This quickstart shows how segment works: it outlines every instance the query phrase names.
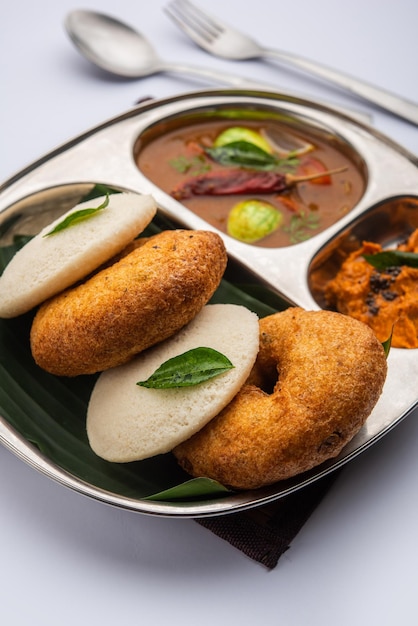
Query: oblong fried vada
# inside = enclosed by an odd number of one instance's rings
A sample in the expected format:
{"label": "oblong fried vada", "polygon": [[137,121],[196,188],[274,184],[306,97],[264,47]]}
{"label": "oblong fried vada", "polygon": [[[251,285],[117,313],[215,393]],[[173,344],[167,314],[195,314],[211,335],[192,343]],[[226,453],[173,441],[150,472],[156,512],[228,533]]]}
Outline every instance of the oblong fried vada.
{"label": "oblong fried vada", "polygon": [[[140,234],[151,221],[156,213],[157,207],[153,196],[127,192],[104,197],[100,197],[83,202],[74,207],[48,225],[15,254],[0,278],[0,317],[9,318],[23,314],[82,279],[119,252],[131,241]],[[72,223],[71,227],[65,228],[54,234],[48,234],[59,224],[73,214],[102,205],[108,200],[108,205],[88,219]]]}
{"label": "oblong fried vada", "polygon": [[190,321],[208,301],[218,286],[226,268],[227,256],[222,239],[215,232],[178,230],[163,232],[150,238],[142,245],[113,265],[102,270],[77,287],[67,290],[42,305],[34,318],[30,336],[32,355],[39,366],[53,374],[67,376],[95,373],[124,363],[143,350],[169,337]]}
{"label": "oblong fried vada", "polygon": [[247,382],[227,407],[198,433],[174,449],[174,453],[181,466],[193,476],[208,476],[236,489],[253,489],[286,479],[308,470],[337,455],[359,430],[371,412],[381,393],[386,376],[387,366],[383,348],[370,328],[358,321],[338,313],[327,311],[305,311],[299,308],[292,308],[260,320],[260,350],[253,370]]}

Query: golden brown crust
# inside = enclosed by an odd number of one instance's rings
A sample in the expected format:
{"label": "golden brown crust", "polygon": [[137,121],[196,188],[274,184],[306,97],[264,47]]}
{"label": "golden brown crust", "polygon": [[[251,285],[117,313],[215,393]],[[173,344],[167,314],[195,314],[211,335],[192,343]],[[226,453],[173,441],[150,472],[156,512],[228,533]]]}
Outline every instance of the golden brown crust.
{"label": "golden brown crust", "polygon": [[193,476],[208,476],[236,489],[253,489],[285,479],[308,470],[337,455],[359,430],[377,402],[385,380],[387,366],[383,348],[369,328],[357,321],[337,313],[326,311],[304,311],[298,307],[260,319],[260,353],[249,380],[229,405],[201,431],[175,449],[174,453],[182,467]]}
{"label": "golden brown crust", "polygon": [[31,331],[31,346],[33,357],[39,366],[56,375],[69,376],[89,374],[122,364],[141,351],[169,337],[186,324],[201,310],[218,286],[225,270],[227,259],[225,248],[221,238],[213,232],[177,230],[164,232],[150,238],[142,245],[110,267],[104,269],[76,288],[67,290],[41,306],[34,320]]}

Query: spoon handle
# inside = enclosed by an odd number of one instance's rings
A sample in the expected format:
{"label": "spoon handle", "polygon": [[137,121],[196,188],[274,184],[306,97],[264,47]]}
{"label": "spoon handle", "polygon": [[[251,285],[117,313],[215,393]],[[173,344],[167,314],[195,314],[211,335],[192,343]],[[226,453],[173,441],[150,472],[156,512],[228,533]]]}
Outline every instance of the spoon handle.
{"label": "spoon handle", "polygon": [[[270,84],[256,81],[235,75],[203,67],[179,63],[164,63],[159,68],[160,71],[166,73],[177,73],[207,79],[211,82],[219,83],[241,88],[249,89],[250,88],[267,91],[272,91],[272,85]],[[370,115],[364,112],[355,111],[351,109],[337,105],[321,102],[326,108],[332,108],[363,123],[371,123],[372,119]],[[281,89],[280,93],[285,94]],[[316,100],[320,105],[320,101]]]}
{"label": "spoon handle", "polygon": [[294,54],[273,49],[263,49],[262,56],[272,58],[301,70],[317,76],[324,80],[339,86],[355,95],[360,96],[366,100],[406,120],[415,125],[418,125],[418,104],[403,98],[386,90],[372,85],[366,82],[339,71]]}
{"label": "spoon handle", "polygon": [[239,76],[200,66],[195,66],[175,62],[177,63],[164,63],[161,67],[161,71],[169,73],[178,73],[207,79],[211,82],[222,83],[233,86],[247,88],[252,87],[266,90],[268,87],[271,91],[271,85],[264,83],[250,80]]}

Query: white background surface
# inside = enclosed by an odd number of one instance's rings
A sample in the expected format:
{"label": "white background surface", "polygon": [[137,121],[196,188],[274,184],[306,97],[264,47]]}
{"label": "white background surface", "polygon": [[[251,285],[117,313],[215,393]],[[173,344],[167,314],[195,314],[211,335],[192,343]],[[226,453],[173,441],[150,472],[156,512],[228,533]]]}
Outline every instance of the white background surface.
{"label": "white background surface", "polygon": [[[111,508],[69,491],[29,468],[5,449],[0,448],[0,622],[6,626],[120,625],[141,623],[198,624],[282,624],[286,626],[347,625],[357,624],[410,626],[417,623],[418,499],[418,411],[388,436],[346,468],[329,494],[307,523],[271,573],[192,521],[152,518]],[[100,74],[78,55],[63,30],[63,20],[69,9],[94,8],[116,15],[148,35],[164,58],[215,67],[270,82],[279,88],[357,107],[373,114],[374,126],[418,155],[418,129],[325,85],[262,61],[236,63],[214,59],[190,44],[162,12],[164,1],[92,0],[76,6],[69,0],[13,0],[3,12],[0,40],[1,77],[0,116],[0,180],[5,180],[21,168],[77,134],[131,107],[142,95],[165,96],[199,88],[198,82],[161,75],[137,81],[122,81]],[[392,2],[351,0],[345,3],[323,0],[280,3],[275,0],[241,1],[201,0],[201,5],[250,32],[267,44],[296,52],[339,68],[418,102],[417,60],[418,56],[418,5],[415,0]]]}

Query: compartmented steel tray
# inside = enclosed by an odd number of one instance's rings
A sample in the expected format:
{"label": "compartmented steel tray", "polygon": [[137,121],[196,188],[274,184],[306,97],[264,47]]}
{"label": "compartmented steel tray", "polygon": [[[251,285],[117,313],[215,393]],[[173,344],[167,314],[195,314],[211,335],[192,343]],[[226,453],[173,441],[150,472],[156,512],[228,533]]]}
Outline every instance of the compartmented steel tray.
{"label": "compartmented steel tray", "polygon": [[[162,214],[177,224],[193,229],[214,228],[147,179],[138,169],[135,158],[139,138],[151,128],[164,129],[202,114],[215,116],[229,108],[243,112],[266,111],[277,113],[296,129],[310,128],[348,150],[365,176],[365,190],[358,204],[335,224],[308,240],[296,245],[279,248],[267,248],[245,244],[222,233],[232,263],[254,281],[266,286],[286,303],[316,310],[325,305],[316,287],[315,275],[319,270],[333,275],[336,251],[366,238],[386,245],[418,227],[418,161],[413,155],[367,126],[349,117],[313,102],[269,92],[233,90],[218,90],[184,94],[178,97],[145,102],[131,110],[90,130],[43,157],[0,186],[0,245],[7,245],[16,233],[34,233],[58,214],[73,206],[88,188],[98,183],[124,190],[153,194]],[[392,349],[388,359],[389,371],[383,394],[362,430],[337,458],[302,476],[264,489],[205,500],[177,502],[149,501],[128,491],[122,493],[117,489],[105,488],[92,479],[78,476],[49,457],[48,450],[40,451],[4,414],[0,420],[0,441],[29,464],[62,484],[88,496],[113,505],[148,514],[184,517],[196,517],[229,513],[256,506],[281,497],[314,481],[351,460],[387,433],[417,406],[418,350]]]}

